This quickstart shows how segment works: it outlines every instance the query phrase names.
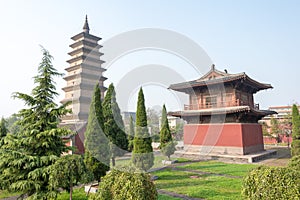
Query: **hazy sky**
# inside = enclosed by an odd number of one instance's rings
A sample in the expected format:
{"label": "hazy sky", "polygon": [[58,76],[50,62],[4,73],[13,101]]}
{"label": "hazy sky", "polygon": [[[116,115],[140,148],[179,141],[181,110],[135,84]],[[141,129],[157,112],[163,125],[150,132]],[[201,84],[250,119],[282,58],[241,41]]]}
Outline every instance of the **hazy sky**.
{"label": "hazy sky", "polygon": [[[275,105],[285,105],[300,101],[298,89],[300,67],[300,1],[285,1],[267,0],[263,1],[211,0],[206,1],[194,0],[183,1],[175,0],[159,0],[143,1],[139,0],[81,1],[67,0],[37,1],[17,1],[12,0],[8,1],[1,1],[0,12],[0,22],[1,26],[0,39],[1,73],[0,83],[1,91],[1,105],[0,115],[7,117],[21,109],[23,105],[22,101],[12,99],[11,94],[16,91],[25,93],[29,93],[33,87],[33,81],[32,77],[36,75],[38,65],[41,59],[41,53],[39,45],[43,45],[54,57],[53,65],[62,73],[69,64],[65,62],[70,58],[67,53],[71,50],[69,46],[72,42],[70,37],[82,31],[85,14],[87,13],[92,34],[102,37],[104,43],[111,38],[125,32],[143,28],[156,28],[169,30],[185,36],[199,45],[207,54],[219,70],[227,69],[229,73],[245,72],[252,78],[261,82],[271,83],[275,89],[259,92],[254,99],[264,108]],[[112,82],[117,86],[125,76],[137,67],[150,64],[163,65],[182,75],[184,79],[190,80],[199,78],[199,73],[195,73],[189,64],[176,55],[166,52],[151,50],[145,50],[141,52],[133,52],[117,60],[105,74],[108,78],[107,83]],[[177,109],[179,103],[171,105],[174,97],[173,93],[165,91],[161,83],[154,83],[145,93],[146,101],[148,106],[161,105],[161,103],[170,103],[169,110]],[[135,106],[135,89],[131,93],[132,98],[128,99],[128,110],[133,110]],[[62,78],[57,80],[57,87],[60,94],[58,101],[63,98],[63,92],[59,88],[66,86]],[[209,66],[200,66],[202,74],[209,70]]]}

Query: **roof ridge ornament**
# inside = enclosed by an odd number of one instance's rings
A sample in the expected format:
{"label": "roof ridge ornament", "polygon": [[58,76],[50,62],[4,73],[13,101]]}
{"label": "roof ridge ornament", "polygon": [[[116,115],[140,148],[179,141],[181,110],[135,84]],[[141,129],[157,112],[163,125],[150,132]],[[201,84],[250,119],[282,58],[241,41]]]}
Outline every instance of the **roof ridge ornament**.
{"label": "roof ridge ornament", "polygon": [[85,22],[83,27],[83,31],[86,33],[89,33],[90,28],[89,27],[87,15],[86,14]]}
{"label": "roof ridge ornament", "polygon": [[215,64],[212,64],[211,69],[213,71],[215,71]]}

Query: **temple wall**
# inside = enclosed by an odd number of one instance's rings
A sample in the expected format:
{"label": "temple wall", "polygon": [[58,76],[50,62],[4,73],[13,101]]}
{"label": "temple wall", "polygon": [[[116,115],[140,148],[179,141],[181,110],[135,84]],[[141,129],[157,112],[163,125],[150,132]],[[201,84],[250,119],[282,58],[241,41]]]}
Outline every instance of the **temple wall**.
{"label": "temple wall", "polygon": [[86,130],[86,127],[82,129],[75,137],[75,145],[76,149],[75,153],[78,154],[84,154],[84,134]]}
{"label": "temple wall", "polygon": [[189,124],[185,125],[184,130],[184,145],[192,146],[194,150],[198,147],[203,149],[205,147],[210,148],[212,152],[216,153],[229,154],[245,155],[246,154],[263,151],[263,139],[261,125],[257,124],[239,123],[226,123],[224,124]]}

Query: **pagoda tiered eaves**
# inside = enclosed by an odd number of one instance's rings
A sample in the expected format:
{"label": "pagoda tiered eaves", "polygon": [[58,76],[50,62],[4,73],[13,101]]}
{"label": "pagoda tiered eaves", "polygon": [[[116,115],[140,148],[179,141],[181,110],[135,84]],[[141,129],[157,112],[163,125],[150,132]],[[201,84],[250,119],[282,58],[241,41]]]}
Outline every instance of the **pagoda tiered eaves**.
{"label": "pagoda tiered eaves", "polygon": [[[62,88],[65,93],[65,98],[60,102],[64,103],[69,101],[73,102],[67,107],[72,110],[72,118],[79,120],[87,121],[88,117],[89,109],[92,96],[95,85],[98,84],[101,90],[102,98],[106,89],[103,84],[107,78],[102,75],[106,70],[101,66],[104,62],[99,58],[104,54],[98,51],[102,46],[97,43],[101,38],[90,34],[89,31],[90,31],[87,19],[86,17],[82,32],[70,38],[74,41],[70,46],[72,49],[68,54],[72,57],[67,61],[69,64],[69,66],[65,68],[67,75],[63,78],[66,82],[66,86]],[[68,123],[67,118],[71,118],[69,117],[63,118],[62,123]]]}
{"label": "pagoda tiered eaves", "polygon": [[103,38],[101,38],[90,34],[88,33],[82,32],[78,34],[70,38],[75,41],[81,39],[79,38],[84,38],[82,37],[93,40],[97,42]]}
{"label": "pagoda tiered eaves", "polygon": [[[98,65],[99,64],[90,65],[92,64],[80,63],[82,64],[73,65],[75,66],[70,66],[64,69],[68,72],[76,70],[80,68],[82,68],[92,70],[98,70],[102,73],[106,71],[106,69],[101,67],[100,69]],[[105,63],[105,61],[100,62],[103,63]]]}
{"label": "pagoda tiered eaves", "polygon": [[97,47],[101,48],[103,47],[95,42],[92,42],[84,40],[79,40],[81,41],[78,41],[68,46],[70,46],[70,47],[75,49],[76,47],[83,46],[93,48]]}
{"label": "pagoda tiered eaves", "polygon": [[99,49],[93,49],[93,50],[82,47],[82,48],[75,49],[74,51],[67,53],[71,56],[77,55],[79,53],[83,53],[85,55],[91,55],[99,57],[103,55],[103,53],[99,52]]}
{"label": "pagoda tiered eaves", "polygon": [[85,61],[94,62],[100,64],[98,63],[102,64],[105,62],[97,58],[93,57],[90,56],[92,55],[81,55],[76,57],[75,57],[68,60],[66,61],[71,64],[81,60],[84,62]]}

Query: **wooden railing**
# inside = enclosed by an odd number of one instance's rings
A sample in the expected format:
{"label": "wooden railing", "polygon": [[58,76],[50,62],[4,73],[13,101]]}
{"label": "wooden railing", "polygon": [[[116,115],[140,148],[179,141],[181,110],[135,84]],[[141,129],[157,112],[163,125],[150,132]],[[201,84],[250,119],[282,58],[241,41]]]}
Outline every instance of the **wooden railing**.
{"label": "wooden railing", "polygon": [[240,106],[249,106],[254,108],[255,109],[259,110],[259,104],[254,104],[254,106],[249,105],[238,99],[234,101],[225,101],[213,103],[197,104],[184,105],[184,110],[198,110],[202,109],[219,108],[229,107]]}

